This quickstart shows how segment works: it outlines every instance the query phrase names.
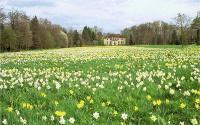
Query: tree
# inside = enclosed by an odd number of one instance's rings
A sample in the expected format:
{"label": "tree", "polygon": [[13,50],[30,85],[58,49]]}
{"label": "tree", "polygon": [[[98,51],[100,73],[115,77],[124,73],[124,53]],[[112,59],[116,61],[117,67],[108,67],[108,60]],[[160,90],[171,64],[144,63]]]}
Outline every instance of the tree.
{"label": "tree", "polygon": [[14,31],[11,27],[7,27],[3,30],[3,34],[2,41],[3,39],[2,47],[3,45],[3,50],[10,51],[15,51],[16,49],[16,35]]}
{"label": "tree", "polygon": [[41,43],[41,48],[43,49],[54,48],[54,40],[53,36],[52,36],[50,31],[45,29],[44,27],[41,27],[40,32],[40,38],[42,42]]}
{"label": "tree", "polygon": [[200,44],[200,12],[199,12],[196,17],[193,21],[191,26],[193,27],[191,28],[196,30],[196,42],[199,46]]}
{"label": "tree", "polygon": [[39,22],[36,15],[31,21],[31,25],[32,37],[33,44],[32,48],[34,49],[38,49],[41,48],[41,43],[40,34],[39,36],[40,30],[39,32],[40,28]]}
{"label": "tree", "polygon": [[133,45],[134,43],[133,39],[133,35],[131,34],[130,33],[129,41],[129,45]]}
{"label": "tree", "polygon": [[187,15],[179,13],[178,14],[176,18],[175,16],[176,25],[180,34],[180,40],[182,45],[187,44],[187,36],[186,31],[187,29],[190,25],[190,19]]}
{"label": "tree", "polygon": [[73,33],[73,45],[76,46],[80,46],[79,41],[80,43],[79,39],[80,40],[78,31],[76,29]]}
{"label": "tree", "polygon": [[172,37],[172,44],[180,45],[178,44],[180,44],[177,37],[177,33],[176,30],[173,30]]}
{"label": "tree", "polygon": [[3,26],[4,23],[5,18],[6,20],[6,16],[4,12],[3,13],[3,8],[0,8],[0,51],[1,51],[3,46],[2,45],[2,36],[4,25]]}
{"label": "tree", "polygon": [[32,33],[30,29],[30,22],[28,16],[23,12],[22,12],[15,10],[16,11],[11,11],[9,14],[10,24],[12,28],[16,33],[17,41],[17,45],[16,45],[19,50],[25,49],[29,49],[32,45]]}

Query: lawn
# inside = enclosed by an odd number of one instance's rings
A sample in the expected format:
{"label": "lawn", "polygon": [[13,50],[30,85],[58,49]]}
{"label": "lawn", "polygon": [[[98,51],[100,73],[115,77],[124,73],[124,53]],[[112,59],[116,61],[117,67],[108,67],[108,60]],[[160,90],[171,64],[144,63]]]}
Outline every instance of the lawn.
{"label": "lawn", "polygon": [[21,124],[34,125],[55,125],[64,124],[87,125],[140,125],[200,125],[200,47],[192,46],[187,47],[173,46],[163,47],[153,46],[134,46],[130,47],[124,46],[116,47],[89,47],[33,51],[29,51],[10,53],[4,53],[0,54],[0,124],[17,125]]}

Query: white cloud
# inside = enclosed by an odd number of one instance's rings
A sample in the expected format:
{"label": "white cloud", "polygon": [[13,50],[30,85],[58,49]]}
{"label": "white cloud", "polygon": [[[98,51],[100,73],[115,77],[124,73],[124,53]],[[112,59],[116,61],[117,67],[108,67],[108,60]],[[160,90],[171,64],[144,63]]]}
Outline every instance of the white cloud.
{"label": "white cloud", "polygon": [[177,13],[181,12],[193,17],[195,16],[198,10],[200,10],[200,1],[198,0],[138,0],[80,0],[44,0],[41,2],[38,0],[17,0],[18,3],[14,3],[14,0],[7,0],[7,2],[4,0],[0,0],[0,6],[2,2],[6,8],[18,8],[26,11],[29,16],[37,15],[41,17],[45,17],[51,20],[55,23],[58,23],[66,27],[70,27],[81,28],[85,25],[93,26],[96,25],[103,28],[107,32],[120,32],[123,28],[131,26],[137,24],[149,21],[158,20],[170,21],[171,18],[175,17]]}

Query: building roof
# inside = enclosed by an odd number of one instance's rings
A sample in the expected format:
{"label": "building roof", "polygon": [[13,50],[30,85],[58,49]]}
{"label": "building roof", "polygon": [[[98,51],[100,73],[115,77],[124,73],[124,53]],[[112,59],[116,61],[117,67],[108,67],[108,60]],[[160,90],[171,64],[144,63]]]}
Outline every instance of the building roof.
{"label": "building roof", "polygon": [[116,37],[119,38],[126,38],[120,34],[109,34],[104,37],[106,38]]}

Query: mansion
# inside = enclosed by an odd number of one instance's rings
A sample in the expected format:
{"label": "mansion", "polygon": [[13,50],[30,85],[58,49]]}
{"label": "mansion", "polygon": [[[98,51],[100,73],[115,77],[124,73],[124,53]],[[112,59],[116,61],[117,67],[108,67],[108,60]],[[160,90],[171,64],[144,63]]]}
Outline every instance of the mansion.
{"label": "mansion", "polygon": [[107,36],[104,38],[104,45],[111,46],[126,45],[126,38],[119,34],[111,34]]}

